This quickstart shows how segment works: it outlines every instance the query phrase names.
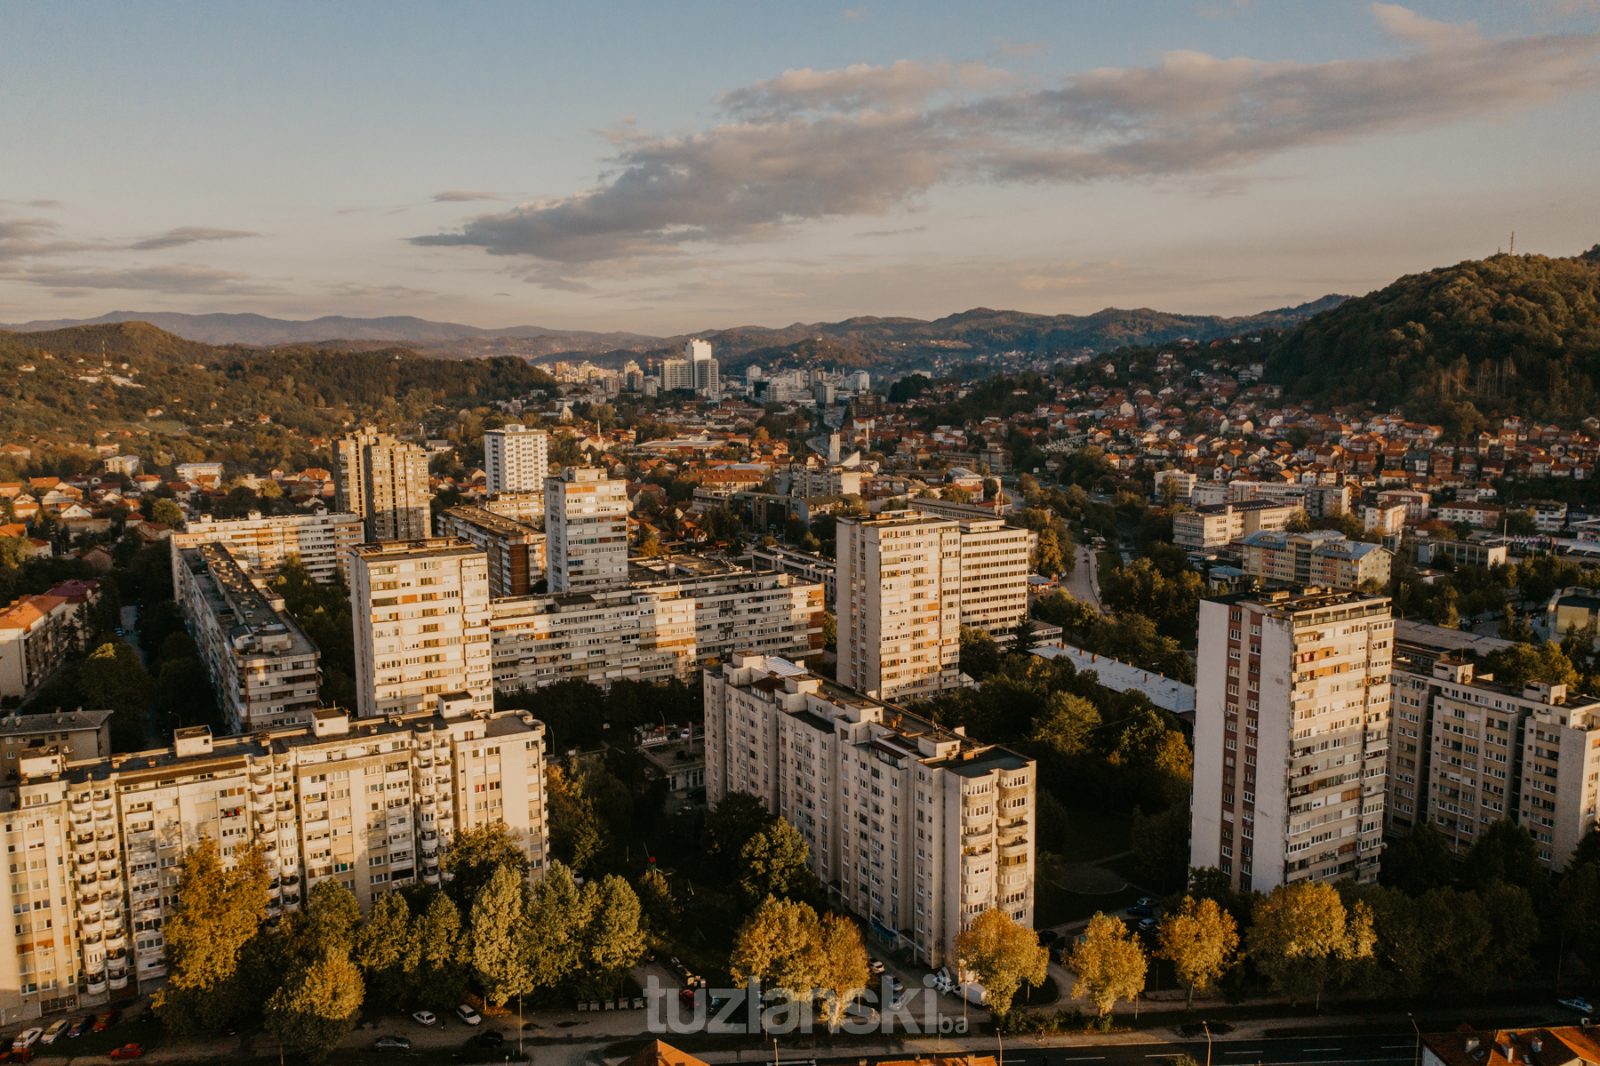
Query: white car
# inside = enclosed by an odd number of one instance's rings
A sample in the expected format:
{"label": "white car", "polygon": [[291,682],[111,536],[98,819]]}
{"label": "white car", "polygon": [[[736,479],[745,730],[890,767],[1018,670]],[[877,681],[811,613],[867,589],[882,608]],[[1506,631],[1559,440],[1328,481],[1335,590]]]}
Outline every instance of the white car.
{"label": "white car", "polygon": [[22,1051],[30,1048],[39,1041],[43,1033],[42,1029],[38,1027],[32,1027],[18,1034],[14,1039],[12,1045],[12,1051]]}
{"label": "white car", "polygon": [[1593,1008],[1589,1001],[1581,997],[1571,996],[1556,1000],[1558,1005],[1582,1014],[1593,1014]]}
{"label": "white car", "polygon": [[70,1023],[70,1019],[58,1019],[45,1029],[41,1037],[41,1043],[45,1045],[52,1045],[63,1035]]}
{"label": "white car", "polygon": [[424,1026],[431,1027],[437,1024],[437,1018],[431,1011],[423,1010],[419,1010],[412,1013],[411,1017],[418,1023]]}
{"label": "white car", "polygon": [[481,1014],[468,1004],[462,1004],[455,1007],[455,1012],[460,1020],[464,1023],[471,1026],[475,1026],[481,1023],[482,1019]]}

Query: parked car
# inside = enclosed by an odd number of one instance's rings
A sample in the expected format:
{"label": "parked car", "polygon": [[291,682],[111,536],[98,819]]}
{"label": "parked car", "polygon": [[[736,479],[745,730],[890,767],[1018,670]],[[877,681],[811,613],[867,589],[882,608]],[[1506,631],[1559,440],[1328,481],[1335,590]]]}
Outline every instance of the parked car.
{"label": "parked car", "polygon": [[426,1010],[419,1010],[412,1013],[412,1019],[423,1026],[432,1027],[438,1024],[437,1016],[430,1011]]}
{"label": "parked car", "polygon": [[1140,919],[1138,923],[1138,927],[1141,932],[1152,932],[1156,930],[1158,923],[1154,917],[1147,916]]}
{"label": "parked car", "polygon": [[378,1038],[374,1043],[374,1050],[381,1051],[401,1051],[406,1052],[410,1051],[412,1046],[410,1040],[402,1036],[386,1035]]}
{"label": "parked car", "polygon": [[458,1018],[464,1023],[471,1026],[479,1025],[482,1021],[481,1014],[470,1005],[463,1003],[454,1008]]}
{"label": "parked car", "polygon": [[110,1052],[110,1058],[114,1060],[128,1060],[141,1058],[145,1051],[140,1044],[130,1042],[119,1047]]}
{"label": "parked car", "polygon": [[67,1029],[70,1023],[68,1019],[63,1018],[57,1020],[45,1029],[41,1037],[41,1043],[45,1045],[53,1045],[63,1034]]}
{"label": "parked car", "polygon": [[879,959],[874,958],[869,961],[869,972],[873,975],[881,975],[885,972],[886,967],[883,961]]}
{"label": "parked car", "polygon": [[69,1039],[76,1039],[90,1031],[96,1019],[95,1015],[91,1013],[86,1015],[71,1025],[66,1034]]}
{"label": "parked car", "polygon": [[119,1009],[110,1009],[97,1015],[91,1028],[93,1033],[103,1033],[120,1021],[121,1013]]}
{"label": "parked car", "polygon": [[1593,1007],[1586,998],[1575,996],[1570,996],[1557,999],[1557,1005],[1586,1015],[1593,1013]]}
{"label": "parked car", "polygon": [[1153,917],[1154,912],[1153,907],[1147,897],[1141,899],[1127,908],[1125,913],[1130,917],[1141,918]]}
{"label": "parked car", "polygon": [[485,1048],[494,1048],[502,1046],[505,1042],[505,1037],[497,1030],[489,1029],[479,1034],[475,1039],[477,1046]]}
{"label": "parked car", "polygon": [[13,1039],[12,1046],[13,1051],[23,1051],[28,1049],[38,1042],[42,1035],[43,1031],[40,1027],[32,1027],[21,1032]]}

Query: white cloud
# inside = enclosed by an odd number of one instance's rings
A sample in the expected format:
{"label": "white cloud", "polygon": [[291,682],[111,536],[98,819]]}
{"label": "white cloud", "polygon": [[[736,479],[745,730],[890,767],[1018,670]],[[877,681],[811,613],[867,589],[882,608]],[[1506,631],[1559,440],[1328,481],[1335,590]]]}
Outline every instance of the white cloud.
{"label": "white cloud", "polygon": [[157,250],[188,245],[201,242],[229,240],[257,237],[261,234],[252,231],[192,226],[169,229],[162,233],[133,242],[128,247],[133,250]]}

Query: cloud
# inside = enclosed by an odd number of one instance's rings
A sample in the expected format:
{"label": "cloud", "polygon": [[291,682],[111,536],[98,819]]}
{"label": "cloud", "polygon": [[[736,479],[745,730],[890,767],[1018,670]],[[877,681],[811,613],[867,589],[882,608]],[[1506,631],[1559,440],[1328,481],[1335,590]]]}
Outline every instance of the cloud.
{"label": "cloud", "polygon": [[170,229],[162,233],[133,242],[126,247],[132,250],[157,250],[183,246],[201,242],[229,240],[257,237],[262,235],[252,231],[190,226]]}
{"label": "cloud", "polygon": [[502,199],[499,195],[492,192],[476,190],[459,190],[447,190],[436,193],[431,198],[433,202],[444,203],[452,203]]}
{"label": "cloud", "polygon": [[262,284],[248,275],[200,267],[172,266],[168,267],[139,267],[123,269],[76,268],[51,271],[25,271],[7,276],[8,280],[19,281],[63,292],[90,290],[122,290],[193,295],[260,295],[281,292],[280,288]]}
{"label": "cloud", "polygon": [[15,262],[31,258],[88,250],[95,246],[84,242],[64,240],[56,236],[59,226],[51,220],[35,218],[0,218],[0,263]]}
{"label": "cloud", "polygon": [[1102,180],[1235,177],[1254,163],[1295,150],[1440,125],[1523,108],[1600,85],[1600,33],[1486,38],[1474,26],[1438,23],[1391,5],[1376,5],[1372,15],[1400,46],[1397,54],[1367,59],[1310,63],[1219,57],[1196,51],[1172,51],[1150,66],[1095,69],[1077,73],[1050,87],[1012,88],[984,65],[899,63],[828,71],[794,70],[725,95],[725,121],[687,135],[650,137],[626,127],[614,135],[614,168],[593,188],[471,218],[457,230],[411,237],[415,245],[469,247],[530,260],[529,281],[565,283],[600,264],[686,254],[694,244],[756,240],[808,221],[888,214],[939,185],[953,183],[1077,183]]}
{"label": "cloud", "polygon": [[861,238],[876,238],[905,235],[920,233],[926,231],[928,227],[924,224],[910,227],[870,230],[857,232],[855,236]]}

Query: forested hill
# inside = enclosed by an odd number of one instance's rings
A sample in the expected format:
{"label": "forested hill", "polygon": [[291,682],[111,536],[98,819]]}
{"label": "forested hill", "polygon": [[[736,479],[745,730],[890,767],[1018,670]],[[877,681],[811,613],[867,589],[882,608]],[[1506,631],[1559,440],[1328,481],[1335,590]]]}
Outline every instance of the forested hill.
{"label": "forested hill", "polygon": [[1401,278],[1381,290],[1345,302],[1274,338],[1268,349],[1268,373],[1291,393],[1320,403],[1365,402],[1386,409],[1398,403],[1412,416],[1443,421],[1460,431],[1474,429],[1488,416],[1514,414],[1572,422],[1600,410],[1600,247],[1574,258],[1553,258],[1537,255],[1499,255]]}

